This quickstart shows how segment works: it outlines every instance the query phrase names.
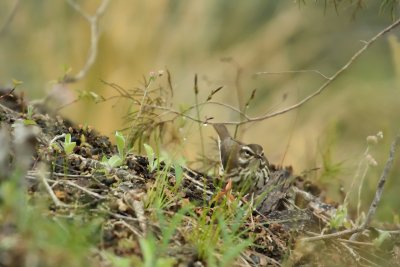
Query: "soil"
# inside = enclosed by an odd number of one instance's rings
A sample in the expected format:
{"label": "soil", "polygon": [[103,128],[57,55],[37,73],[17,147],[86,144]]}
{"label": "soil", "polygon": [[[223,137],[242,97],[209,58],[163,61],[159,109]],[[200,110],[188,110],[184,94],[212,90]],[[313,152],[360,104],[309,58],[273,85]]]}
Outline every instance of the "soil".
{"label": "soil", "polygon": [[[110,263],[100,252],[107,251],[119,256],[135,256],[143,258],[139,240],[150,233],[158,239],[162,237],[159,222],[153,218],[151,210],[145,208],[146,197],[157,182],[156,178],[160,172],[166,171],[168,187],[162,192],[167,196],[175,193],[167,189],[177,185],[176,170],[172,167],[160,164],[161,168],[150,171],[148,158],[131,152],[127,155],[123,165],[117,167],[107,166],[101,160],[118,154],[116,146],[110,142],[109,138],[98,134],[95,129],[74,123],[57,115],[50,115],[42,108],[28,116],[27,111],[27,104],[23,96],[4,88],[0,93],[0,119],[2,128],[9,132],[12,140],[17,138],[12,126],[17,123],[28,124],[34,123],[25,127],[37,127],[40,131],[27,132],[35,138],[27,138],[23,145],[26,152],[32,151],[30,165],[26,167],[25,190],[30,199],[30,205],[35,206],[39,199],[47,199],[48,218],[60,216],[79,216],[88,222],[103,217],[101,238],[94,243],[93,259],[100,265],[109,267]],[[384,246],[373,246],[373,234],[364,234],[361,240],[349,242],[350,235],[312,242],[301,242],[302,238],[344,230],[347,226],[343,225],[336,229],[328,228],[330,221],[335,215],[338,205],[325,203],[320,197],[321,189],[303,177],[294,175],[290,167],[272,166],[273,179],[267,184],[268,193],[260,198],[259,204],[255,205],[252,214],[242,227],[247,229],[242,238],[251,237],[254,243],[242,252],[233,266],[279,266],[287,264],[291,266],[399,266],[400,242],[398,237],[386,240]],[[166,206],[165,211],[171,218],[188,203],[192,204],[199,215],[206,209],[211,215],[218,207],[218,203],[231,197],[236,198],[235,192],[221,190],[215,183],[218,178],[209,176],[188,168],[183,168],[183,180],[180,185],[179,197],[173,196],[174,200]],[[194,226],[188,222],[183,223],[171,240],[165,255],[174,259],[174,266],[206,266],[206,262],[186,236]],[[14,264],[29,255],[29,250],[20,245],[7,248],[0,248],[0,266],[8,266],[10,262]],[[1,177],[4,182],[20,160],[17,145],[10,140],[9,160],[5,165]],[[70,134],[73,142],[77,142],[72,154],[66,155],[62,146],[66,134]],[[0,226],[0,238],[18,234],[15,225],[11,224]],[[42,177],[50,188],[50,192],[42,186]],[[241,200],[245,203],[252,200],[251,196],[246,196]],[[209,205],[216,197],[220,199]]]}

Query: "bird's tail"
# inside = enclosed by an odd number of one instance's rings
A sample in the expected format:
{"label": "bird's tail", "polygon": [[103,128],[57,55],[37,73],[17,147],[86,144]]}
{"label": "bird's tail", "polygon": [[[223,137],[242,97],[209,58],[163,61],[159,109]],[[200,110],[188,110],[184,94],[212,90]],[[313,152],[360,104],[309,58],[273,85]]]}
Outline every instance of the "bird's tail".
{"label": "bird's tail", "polygon": [[226,138],[230,138],[230,136],[229,132],[227,128],[224,124],[213,124],[213,126],[219,136],[219,137],[221,140],[225,140]]}

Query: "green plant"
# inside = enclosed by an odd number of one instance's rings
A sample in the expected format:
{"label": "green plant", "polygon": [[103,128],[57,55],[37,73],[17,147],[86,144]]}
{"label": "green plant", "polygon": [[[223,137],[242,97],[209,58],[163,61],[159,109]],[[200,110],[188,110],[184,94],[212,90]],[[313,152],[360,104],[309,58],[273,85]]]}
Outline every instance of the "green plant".
{"label": "green plant", "polygon": [[252,244],[252,240],[244,236],[249,229],[244,226],[245,222],[251,212],[250,206],[246,205],[240,206],[238,198],[232,202],[225,200],[220,203],[216,206],[212,208],[211,206],[202,208],[200,215],[191,214],[194,224],[188,237],[189,241],[194,245],[198,253],[199,257],[207,262],[208,266],[232,266],[232,262],[248,247]]}
{"label": "green plant", "polygon": [[378,236],[377,238],[373,240],[373,244],[377,247],[381,247],[383,243],[391,237],[391,234],[387,231],[378,230]]}
{"label": "green plant", "polygon": [[150,172],[152,172],[158,168],[160,161],[160,159],[158,158],[156,158],[155,153],[153,149],[150,145],[146,144],[143,144],[145,150],[149,165],[148,166]]}
{"label": "green plant", "polygon": [[75,149],[76,143],[77,142],[71,142],[71,134],[67,134],[66,133],[65,138],[63,145],[64,150],[66,154],[67,155],[68,155],[72,154],[74,147]]}
{"label": "green plant", "polygon": [[111,168],[115,168],[122,165],[123,162],[122,161],[119,155],[114,155],[109,158],[109,160],[104,154],[101,161],[109,167]]}
{"label": "green plant", "polygon": [[118,154],[119,155],[114,155],[112,156],[108,159],[105,155],[103,156],[101,161],[108,166],[108,167],[113,168],[120,166],[124,163],[127,153],[131,150],[127,150],[126,146],[126,140],[122,133],[116,131],[115,136]]}
{"label": "green plant", "polygon": [[126,142],[125,138],[120,132],[116,131],[115,136],[117,148],[118,153],[121,160],[122,161],[124,161],[126,157]]}
{"label": "green plant", "polygon": [[348,219],[348,213],[347,206],[345,205],[340,205],[337,209],[334,215],[335,216],[332,216],[329,222],[329,228],[335,230],[337,230],[342,227],[349,228],[351,227],[351,225]]}
{"label": "green plant", "polygon": [[139,243],[143,259],[135,258],[137,257],[123,258],[110,253],[105,253],[105,256],[112,262],[113,266],[120,267],[130,266],[153,267],[169,267],[176,266],[176,260],[168,256],[167,254],[171,244],[170,243],[177,230],[181,226],[186,214],[192,209],[192,205],[187,205],[171,216],[165,215],[163,210],[159,209],[154,210],[154,214],[159,224],[161,235],[160,239],[157,239],[152,233],[148,233],[143,237],[139,239]]}
{"label": "green plant", "polygon": [[37,124],[32,118],[33,113],[33,109],[34,109],[32,105],[28,105],[27,110],[27,118],[23,120],[23,124],[26,125],[37,125]]}
{"label": "green plant", "polygon": [[352,190],[358,182],[357,199],[357,223],[362,223],[363,215],[361,212],[361,195],[363,190],[363,186],[368,173],[371,167],[377,166],[377,163],[373,156],[370,153],[371,147],[378,144],[381,139],[383,139],[383,134],[381,131],[374,135],[367,136],[366,140],[367,142],[367,146],[359,161],[353,178],[349,189],[347,193],[343,202],[346,206],[349,202],[349,200],[351,193],[356,190]]}
{"label": "green plant", "polygon": [[145,238],[143,238],[139,240],[141,250],[143,255],[143,259],[144,261],[142,265],[144,267],[170,267],[175,266],[176,262],[176,260],[172,258],[162,257],[158,257],[158,247],[155,238],[151,235],[149,235]]}
{"label": "green plant", "polygon": [[14,176],[19,178],[26,177],[15,170],[10,176],[9,180],[0,183],[0,225],[7,225],[13,229],[12,231],[0,231],[0,252],[21,261],[12,263],[18,265],[31,264],[33,259],[37,266],[93,266],[92,261],[89,256],[98,238],[98,231],[99,227],[102,223],[103,219],[98,217],[91,217],[86,214],[81,214],[75,213],[73,218],[54,217],[49,215],[48,208],[50,204],[47,198],[42,198],[40,193],[37,193],[35,199],[30,199],[33,201],[27,201],[25,192],[18,183]]}
{"label": "green plant", "polygon": [[[150,145],[144,144],[145,149],[148,161],[148,170],[155,174],[154,184],[150,188],[147,193],[145,204],[146,207],[151,207],[157,209],[163,209],[178,201],[181,196],[179,190],[183,180],[183,170],[181,166],[183,160],[172,160],[170,155],[166,154],[165,152],[161,152],[161,155],[156,155],[153,149]],[[172,170],[176,174],[172,177],[171,175]]]}

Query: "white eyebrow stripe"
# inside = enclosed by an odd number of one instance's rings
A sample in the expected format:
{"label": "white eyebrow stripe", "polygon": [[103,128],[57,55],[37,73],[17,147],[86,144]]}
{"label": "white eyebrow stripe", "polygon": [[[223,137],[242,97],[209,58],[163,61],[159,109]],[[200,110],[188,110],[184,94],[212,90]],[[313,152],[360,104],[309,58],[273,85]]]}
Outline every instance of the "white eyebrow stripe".
{"label": "white eyebrow stripe", "polygon": [[247,151],[248,152],[253,155],[254,155],[254,153],[252,149],[247,146],[243,146],[242,149],[243,150]]}

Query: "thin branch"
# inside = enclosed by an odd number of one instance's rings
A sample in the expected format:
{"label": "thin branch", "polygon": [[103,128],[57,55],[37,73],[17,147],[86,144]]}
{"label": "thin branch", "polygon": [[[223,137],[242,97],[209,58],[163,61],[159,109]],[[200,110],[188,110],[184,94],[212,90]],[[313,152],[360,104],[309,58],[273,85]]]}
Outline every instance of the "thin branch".
{"label": "thin branch", "polygon": [[39,171],[38,174],[39,177],[48,192],[54,203],[57,207],[73,207],[70,205],[66,204],[58,199],[58,197],[57,197],[48,183],[47,178],[46,178],[44,173]]}
{"label": "thin branch", "polygon": [[[175,114],[176,116],[165,121],[173,121],[179,117],[183,117],[192,121],[204,124],[212,124],[221,123],[235,125],[239,125],[267,119],[286,113],[300,107],[323,92],[328,86],[336,80],[360,57],[370,46],[388,32],[399,26],[400,22],[400,18],[393,23],[378,33],[369,40],[363,43],[364,45],[334,74],[330,77],[316,70],[304,70],[280,72],[259,72],[258,75],[264,74],[295,73],[305,73],[310,72],[315,73],[326,79],[326,82],[321,85],[316,91],[295,104],[277,111],[270,113],[270,111],[261,116],[253,117],[248,116],[240,110],[229,105],[217,102],[207,101],[191,107],[184,112],[175,110],[173,108],[155,105],[149,105],[144,103],[145,96],[149,93],[144,91],[144,97],[140,103],[141,108],[146,107],[152,108],[164,111],[161,115],[164,116],[168,114]],[[207,104],[213,104],[225,107],[241,115],[241,120],[237,121],[228,121],[222,122],[212,121],[214,117],[207,117],[204,119],[197,118],[184,113]],[[73,0],[66,0],[70,3],[85,17],[88,17]],[[102,5],[103,12],[107,2],[107,0],[103,0]],[[125,96],[126,97],[131,99],[131,97]],[[141,111],[137,114],[140,115]],[[109,99],[105,99],[106,102]]]}
{"label": "thin branch", "polygon": [[379,180],[373,201],[370,206],[368,213],[364,222],[361,227],[364,229],[369,225],[371,220],[375,213],[377,207],[380,202],[382,196],[383,190],[385,184],[390,170],[393,164],[394,159],[395,155],[396,149],[400,141],[400,135],[397,135],[390,148],[389,157],[386,163],[383,171]]}
{"label": "thin branch", "polygon": [[316,236],[303,238],[298,241],[303,242],[308,242],[321,240],[330,239],[341,237],[346,235],[350,235],[358,232],[362,230],[359,228],[355,228],[357,229],[350,229],[342,231],[329,234],[319,235]]}
{"label": "thin branch", "polygon": [[[400,135],[398,135],[392,143],[389,154],[389,157],[386,163],[383,171],[378,182],[377,189],[373,200],[371,204],[367,214],[365,220],[361,225],[359,228],[363,230],[367,228],[376,212],[377,207],[380,203],[384,187],[385,184],[390,170],[391,170],[393,163],[395,155],[396,149],[400,141]],[[350,240],[355,240],[357,236],[358,235],[353,235]]]}
{"label": "thin branch", "polygon": [[376,245],[370,242],[366,242],[354,241],[346,239],[339,238],[338,241],[351,244],[354,245],[365,246],[372,247],[376,246]]}
{"label": "thin branch", "polygon": [[271,72],[258,72],[254,74],[257,75],[274,75],[285,74],[302,73],[312,73],[317,74],[323,77],[324,79],[329,80],[330,78],[321,72],[317,70],[291,70],[293,71],[289,71]]}
{"label": "thin branch", "polygon": [[11,96],[12,98],[12,93],[14,92],[15,88],[15,87],[11,89],[10,90],[9,92],[2,95],[0,95],[0,101],[3,97],[4,98],[8,96]]}
{"label": "thin branch", "polygon": [[101,4],[97,9],[95,15],[91,16],[84,11],[74,0],[66,0],[68,4],[78,12],[83,18],[87,20],[90,26],[90,30],[91,36],[89,53],[85,64],[83,68],[74,76],[66,75],[62,81],[62,82],[67,83],[73,83],[78,81],[85,77],[87,73],[94,63],[96,59],[98,51],[98,44],[100,32],[99,29],[99,20],[104,13],[109,3],[109,0],[102,0]]}
{"label": "thin branch", "polygon": [[61,181],[59,182],[61,182],[76,188],[94,197],[103,200],[108,198],[106,197],[91,191],[71,181],[65,180]]}
{"label": "thin branch", "polygon": [[154,78],[150,78],[149,82],[146,84],[143,94],[142,99],[140,103],[140,107],[136,117],[135,123],[136,122],[139,120],[141,113],[142,115],[143,108],[145,104],[146,99],[149,88],[151,86],[153,79]]}
{"label": "thin branch", "polygon": [[245,124],[256,121],[260,121],[280,115],[288,112],[300,107],[312,99],[320,94],[330,85],[342,75],[363,53],[375,42],[387,33],[400,25],[400,18],[393,23],[384,29],[374,36],[368,41],[365,42],[361,49],[358,50],[336,73],[329,77],[317,71],[311,70],[305,70],[302,72],[315,72],[317,73],[326,79],[326,82],[321,85],[315,92],[309,95],[297,103],[291,106],[282,109],[272,113],[267,113],[263,115],[256,117],[248,117],[244,119],[246,120],[236,121],[219,122],[203,121],[199,120],[193,117],[167,108],[161,107],[160,108],[165,110],[169,110],[173,113],[177,114],[196,122],[213,124],[220,123],[235,125]]}
{"label": "thin branch", "polygon": [[117,221],[113,224],[119,224],[125,226],[127,228],[134,234],[138,237],[141,238],[145,237],[144,236],[143,234],[138,231],[140,230],[138,230],[131,225],[126,222],[127,221],[121,220],[119,221]]}
{"label": "thin branch", "polygon": [[330,234],[321,235],[310,237],[300,239],[300,241],[307,242],[328,239],[337,238],[342,236],[355,234],[350,239],[352,242],[357,236],[357,234],[365,230],[369,225],[376,211],[377,206],[380,202],[382,196],[383,190],[385,184],[390,170],[393,164],[395,154],[397,146],[400,142],[400,135],[398,135],[393,142],[390,149],[389,157],[386,163],[378,183],[377,188],[374,199],[371,204],[367,215],[365,220],[362,225],[354,229],[350,229]]}
{"label": "thin branch", "polygon": [[[330,77],[327,77],[327,81],[320,86],[316,91],[303,99],[299,102],[293,105],[273,113],[267,114],[257,117],[252,118],[251,121],[258,121],[263,120],[283,114],[295,109],[301,106],[313,98],[318,95],[328,87],[332,82],[336,80],[359,58],[369,47],[372,44],[384,35],[393,29],[400,25],[400,18],[393,23],[374,36],[369,41],[365,42],[364,46],[360,49],[351,57],[347,63],[334,74]],[[250,121],[242,121],[238,123],[240,124],[246,123]],[[229,124],[239,124],[236,122],[230,122]]]}
{"label": "thin branch", "polygon": [[177,111],[171,108],[158,106],[156,105],[145,105],[145,107],[147,107],[166,111],[166,112],[162,114],[165,115],[169,113],[175,114],[176,115],[185,117],[196,122],[205,123],[207,122],[193,117],[189,115],[185,115],[184,113],[186,113],[198,107],[210,104],[213,105],[217,105],[228,108],[229,109],[238,113],[242,116],[248,120],[252,120],[249,116],[238,109],[230,105],[224,103],[213,101],[209,101],[207,102],[203,102],[196,105],[194,105],[188,108],[184,111]]}

